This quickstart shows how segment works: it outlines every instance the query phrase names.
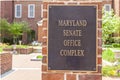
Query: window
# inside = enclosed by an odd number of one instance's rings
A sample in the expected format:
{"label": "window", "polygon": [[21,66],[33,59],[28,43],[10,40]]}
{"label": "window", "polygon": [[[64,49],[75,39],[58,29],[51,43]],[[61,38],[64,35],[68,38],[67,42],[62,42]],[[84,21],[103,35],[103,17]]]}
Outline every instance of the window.
{"label": "window", "polygon": [[28,18],[34,18],[35,16],[35,5],[33,4],[29,4],[28,7]]}
{"label": "window", "polygon": [[22,5],[20,4],[16,4],[15,7],[15,18],[21,18],[22,16]]}
{"label": "window", "polygon": [[109,11],[107,12],[111,11],[111,4],[105,4],[104,7],[105,11]]}

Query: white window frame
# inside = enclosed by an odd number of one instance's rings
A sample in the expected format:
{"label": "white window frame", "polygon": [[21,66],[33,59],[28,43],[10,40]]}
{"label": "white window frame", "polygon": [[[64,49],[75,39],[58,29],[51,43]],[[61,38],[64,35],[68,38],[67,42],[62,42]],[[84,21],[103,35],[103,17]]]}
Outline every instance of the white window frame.
{"label": "white window frame", "polygon": [[[21,18],[22,16],[22,4],[15,4],[15,18]],[[17,11],[17,7],[20,6],[20,12],[19,10],[20,14],[19,12],[20,15],[18,17]]]}
{"label": "white window frame", "polygon": [[43,18],[43,4],[41,4],[41,18]]}
{"label": "white window frame", "polygon": [[[104,6],[104,10],[109,12],[110,10],[111,12],[111,4],[105,4]],[[109,8],[109,10],[106,10],[107,5]]]}
{"label": "white window frame", "polygon": [[[35,4],[29,4],[28,7],[28,18],[35,18]],[[33,15],[31,17],[30,12],[30,6],[33,6]]]}

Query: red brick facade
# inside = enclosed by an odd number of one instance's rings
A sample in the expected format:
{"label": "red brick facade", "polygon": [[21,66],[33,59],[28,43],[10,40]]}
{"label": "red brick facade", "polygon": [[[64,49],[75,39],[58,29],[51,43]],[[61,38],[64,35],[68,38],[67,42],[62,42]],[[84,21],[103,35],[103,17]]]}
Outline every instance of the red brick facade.
{"label": "red brick facade", "polygon": [[[13,22],[14,15],[13,10],[14,10],[13,6],[14,6],[12,1],[0,1],[0,17],[3,18],[7,19],[9,22]],[[9,5],[8,6],[8,4],[9,4]]]}
{"label": "red brick facade", "polygon": [[[35,39],[33,40],[38,40],[38,27],[37,22],[41,20],[42,19],[41,14],[41,10],[42,12],[41,7],[42,2],[40,1],[35,1],[31,0],[33,1],[16,1],[14,2],[14,6],[17,4],[21,4],[22,6],[22,18],[14,18],[14,20],[19,22],[20,21],[27,21],[28,22],[31,29],[35,31]],[[33,18],[28,18],[28,5],[30,4],[34,4],[35,6],[35,17]],[[23,42],[27,43],[27,38],[28,38],[30,37],[26,35],[28,34],[24,34],[23,38]]]}
{"label": "red brick facade", "polygon": [[8,53],[4,53],[0,54],[0,74],[2,74],[12,69],[12,54],[7,52]]}
{"label": "red brick facade", "polygon": [[[42,10],[41,6],[42,4],[42,0],[24,0],[26,1],[22,0],[13,0],[7,1],[3,0],[1,1],[0,2],[1,4],[0,9],[1,7],[0,12],[1,12],[0,17],[3,18],[7,19],[9,22],[17,21],[18,22],[24,21],[28,22],[30,28],[34,31],[35,31],[35,34],[33,39],[31,40],[38,40],[38,23],[37,25],[38,21],[42,20],[41,12],[42,14],[41,10],[42,12],[41,8]],[[28,5],[30,4],[34,4],[35,6],[35,17],[33,18],[29,18],[28,15]],[[15,5],[17,4],[21,4],[22,6],[22,15],[21,13],[22,17],[20,18],[16,18],[15,15]],[[25,33],[24,34],[22,38],[22,42],[24,43],[28,43],[31,41],[29,40],[31,36],[30,36]]]}
{"label": "red brick facade", "polygon": [[111,4],[111,7],[114,11],[116,15],[120,16],[120,0],[103,0],[102,5],[103,3],[103,7],[105,4]]}

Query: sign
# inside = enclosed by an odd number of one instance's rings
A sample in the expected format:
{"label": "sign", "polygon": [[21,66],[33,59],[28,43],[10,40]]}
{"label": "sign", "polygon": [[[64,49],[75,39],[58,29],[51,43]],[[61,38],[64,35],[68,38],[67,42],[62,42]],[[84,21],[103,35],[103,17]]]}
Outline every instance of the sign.
{"label": "sign", "polygon": [[97,15],[96,11],[97,7],[95,6],[63,6],[51,5],[49,6],[48,23],[48,70],[70,70],[89,71],[96,71],[96,59],[97,51],[96,47],[97,43],[96,40],[97,34],[96,30],[97,26]]}

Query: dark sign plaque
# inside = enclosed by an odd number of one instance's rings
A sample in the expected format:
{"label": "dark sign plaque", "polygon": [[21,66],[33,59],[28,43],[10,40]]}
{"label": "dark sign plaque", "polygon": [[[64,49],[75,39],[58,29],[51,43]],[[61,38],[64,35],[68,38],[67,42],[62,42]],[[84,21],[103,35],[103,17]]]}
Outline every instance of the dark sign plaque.
{"label": "dark sign plaque", "polygon": [[96,71],[96,59],[97,51],[96,47],[97,41],[96,42],[97,33],[97,29],[96,31],[97,25],[96,27],[97,23],[97,7],[95,6],[71,6],[53,5],[49,5],[48,22],[48,70],[70,70],[89,71]]}

